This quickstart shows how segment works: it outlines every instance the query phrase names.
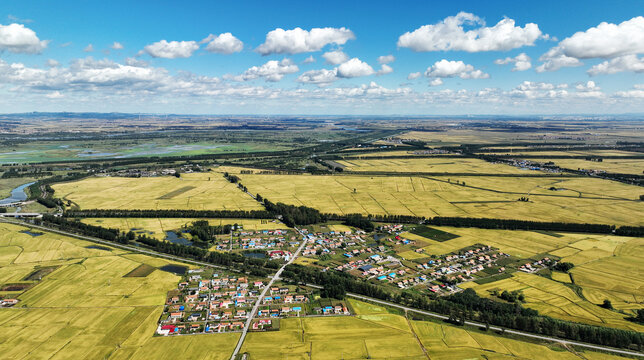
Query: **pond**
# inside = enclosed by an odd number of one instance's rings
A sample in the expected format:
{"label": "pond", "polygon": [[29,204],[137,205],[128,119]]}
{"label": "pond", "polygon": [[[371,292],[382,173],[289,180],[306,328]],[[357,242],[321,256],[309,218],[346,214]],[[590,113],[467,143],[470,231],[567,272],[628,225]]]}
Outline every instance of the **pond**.
{"label": "pond", "polygon": [[163,266],[159,268],[160,270],[172,273],[179,275],[183,275],[187,272],[188,268],[184,266],[168,264]]}
{"label": "pond", "polygon": [[5,205],[17,202],[24,201],[28,198],[28,196],[25,191],[26,188],[35,183],[36,182],[31,182],[19,186],[15,188],[11,191],[11,195],[8,197],[0,200],[0,205]]}
{"label": "pond", "polygon": [[185,245],[192,245],[192,242],[184,238],[179,236],[176,232],[172,231],[166,231],[166,236],[165,240],[172,242],[170,243]]}
{"label": "pond", "polygon": [[262,259],[266,258],[266,255],[263,253],[243,253],[243,256],[251,258],[257,258]]}

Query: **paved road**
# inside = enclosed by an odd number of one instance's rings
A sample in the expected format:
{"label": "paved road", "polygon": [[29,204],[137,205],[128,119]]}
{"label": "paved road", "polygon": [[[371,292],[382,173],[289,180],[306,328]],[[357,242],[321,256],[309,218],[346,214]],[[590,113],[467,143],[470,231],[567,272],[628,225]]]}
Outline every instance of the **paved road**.
{"label": "paved road", "polygon": [[[504,332],[520,336],[560,343],[566,345],[572,345],[591,349],[598,350],[625,355],[644,357],[644,353],[607,347],[602,346],[550,337],[519,331],[509,329],[505,329]],[[440,319],[447,320],[447,316],[431,312],[416,309],[393,303],[368,297],[356,294],[347,293],[347,296],[380,304],[401,309],[409,312],[413,312]],[[471,321],[464,322],[468,325],[480,327],[485,327],[485,324]],[[494,326],[490,326],[491,330],[499,331],[503,330],[500,327]],[[319,288],[319,286],[315,286],[314,287]]]}
{"label": "paved road", "polygon": [[274,281],[279,280],[281,274],[287,265],[291,264],[299,255],[299,254],[309,241],[308,239],[302,231],[296,228],[296,229],[303,237],[302,243],[295,252],[292,256],[274,275],[264,289],[257,300],[246,322],[243,330],[236,347],[231,357],[231,360],[235,360],[242,346],[253,319],[257,312],[262,300],[265,296],[267,292],[274,282]]}

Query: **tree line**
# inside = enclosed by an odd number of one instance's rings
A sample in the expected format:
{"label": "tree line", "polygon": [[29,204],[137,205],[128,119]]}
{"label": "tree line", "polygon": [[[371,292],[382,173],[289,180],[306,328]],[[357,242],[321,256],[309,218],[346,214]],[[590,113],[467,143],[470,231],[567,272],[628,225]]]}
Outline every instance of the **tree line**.
{"label": "tree line", "polygon": [[190,218],[239,218],[262,219],[272,218],[273,214],[265,210],[192,210],[168,209],[164,210],[160,209],[143,210],[139,209],[126,210],[116,209],[90,209],[86,210],[65,210],[64,217],[77,218],[99,217],[112,218]]}
{"label": "tree line", "polygon": [[444,217],[435,217],[426,220],[425,224],[440,226],[467,227],[473,227],[487,229],[524,230],[545,230],[571,232],[598,233],[612,233],[615,227],[611,225],[599,224],[575,223],[553,222],[544,222],[525,220],[497,219],[491,218]]}
{"label": "tree line", "polygon": [[344,273],[332,272],[322,272],[316,269],[295,264],[287,265],[282,275],[285,279],[300,283],[313,283],[330,289],[324,292],[338,298],[343,298],[346,292],[350,292],[374,298],[390,301],[419,309],[430,311],[446,315],[454,322],[464,324],[465,320],[470,320],[528,332],[607,346],[622,348],[634,347],[640,350],[644,340],[644,334],[635,331],[625,330],[582,324],[569,321],[560,320],[539,314],[536,310],[525,308],[519,303],[507,303],[479,297],[474,290],[470,289],[448,296],[431,299],[425,295],[409,291],[404,291],[400,293],[393,293],[379,286],[366,282],[358,280]]}
{"label": "tree line", "polygon": [[238,271],[248,273],[255,276],[266,276],[275,270],[279,268],[279,263],[270,259],[264,259],[249,257],[234,253],[210,252],[206,249],[188,245],[176,244],[166,241],[160,240],[144,235],[137,235],[130,231],[129,233],[122,232],[117,229],[109,229],[98,226],[83,223],[79,221],[71,221],[65,218],[46,214],[42,219],[35,220],[37,224],[41,223],[48,226],[52,226],[61,230],[87,236],[122,244],[128,244],[134,241],[158,252],[208,263],[214,265],[229,267]]}

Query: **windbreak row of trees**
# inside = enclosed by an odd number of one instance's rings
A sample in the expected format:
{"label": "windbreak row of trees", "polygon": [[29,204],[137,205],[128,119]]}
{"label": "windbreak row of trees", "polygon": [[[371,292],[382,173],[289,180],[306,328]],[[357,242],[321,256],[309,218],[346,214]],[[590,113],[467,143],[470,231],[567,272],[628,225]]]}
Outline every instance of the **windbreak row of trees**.
{"label": "windbreak row of trees", "polygon": [[599,224],[574,223],[554,222],[544,222],[524,220],[497,219],[491,218],[477,218],[455,217],[436,217],[425,220],[425,224],[440,226],[467,227],[473,227],[487,229],[525,230],[545,230],[571,232],[600,233],[612,233],[615,227],[611,225]]}
{"label": "windbreak row of trees", "polygon": [[80,218],[95,217],[118,218],[124,217],[131,218],[242,218],[261,219],[272,218],[273,216],[270,212],[263,210],[182,210],[178,209],[158,210],[132,210],[110,209],[92,209],[88,210],[66,210],[64,216],[67,217]]}
{"label": "windbreak row of trees", "polygon": [[367,218],[364,217],[360,214],[348,214],[346,218],[342,224],[355,227],[362,229],[366,232],[372,232],[375,228],[374,224]]}
{"label": "windbreak row of trees", "polygon": [[343,273],[329,272],[321,272],[316,269],[295,264],[287,265],[282,277],[296,282],[317,284],[324,287],[327,294],[331,294],[335,297],[343,297],[346,291],[379,299],[386,300],[416,308],[446,315],[454,322],[464,324],[465,320],[470,320],[533,333],[607,346],[622,348],[635,348],[640,349],[644,343],[644,334],[638,332],[583,324],[556,319],[541,315],[535,310],[522,307],[518,302],[512,304],[479,297],[474,290],[470,289],[449,296],[432,299],[425,295],[412,292],[392,293],[379,286],[355,279]]}

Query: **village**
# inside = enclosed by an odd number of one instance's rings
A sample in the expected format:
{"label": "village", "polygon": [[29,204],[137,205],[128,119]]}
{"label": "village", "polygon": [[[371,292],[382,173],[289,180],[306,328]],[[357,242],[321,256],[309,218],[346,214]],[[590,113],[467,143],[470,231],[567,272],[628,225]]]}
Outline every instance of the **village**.
{"label": "village", "polygon": [[546,257],[541,259],[522,262],[495,248],[482,244],[476,244],[444,255],[429,255],[410,260],[406,260],[398,255],[397,248],[413,249],[416,254],[423,254],[425,250],[414,240],[405,238],[404,233],[409,229],[409,225],[397,224],[380,224],[376,232],[368,234],[361,230],[314,232],[309,234],[316,241],[304,249],[302,255],[314,259],[313,265],[321,267],[323,271],[337,271],[347,273],[371,283],[403,289],[413,289],[437,295],[448,295],[463,290],[457,286],[463,282],[475,281],[511,273],[516,271],[533,272],[552,267],[557,260]]}
{"label": "village", "polygon": [[[322,299],[313,296],[312,290],[292,285],[274,285],[267,289],[268,280],[247,277],[209,269],[194,269],[189,271],[175,289],[168,293],[163,312],[155,334],[163,336],[194,334],[234,332],[242,331],[255,303],[260,304],[251,324],[249,331],[267,331],[279,329],[279,319],[291,317],[314,316],[343,316],[352,315],[346,302],[329,299]],[[260,298],[265,289],[267,294]]]}
{"label": "village", "polygon": [[213,245],[215,250],[224,251],[228,251],[241,250],[247,252],[253,256],[252,250],[259,250],[254,256],[264,256],[262,251],[277,250],[267,255],[275,259],[280,258],[285,258],[290,254],[290,250],[297,248],[300,244],[299,238],[293,230],[283,229],[257,230],[246,230],[240,225],[229,235],[221,235],[216,238]]}

